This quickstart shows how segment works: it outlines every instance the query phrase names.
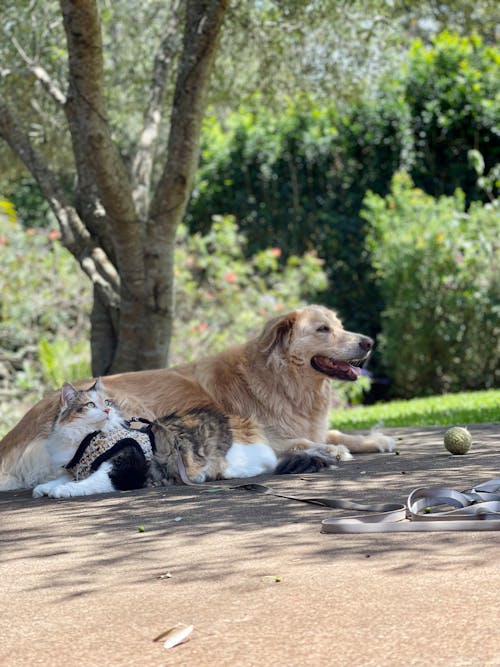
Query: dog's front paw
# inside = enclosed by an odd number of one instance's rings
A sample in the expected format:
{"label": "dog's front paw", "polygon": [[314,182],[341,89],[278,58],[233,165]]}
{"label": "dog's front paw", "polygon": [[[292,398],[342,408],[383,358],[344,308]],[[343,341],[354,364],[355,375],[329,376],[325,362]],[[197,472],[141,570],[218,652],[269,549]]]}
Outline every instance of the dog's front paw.
{"label": "dog's front paw", "polygon": [[332,456],[336,458],[337,461],[347,461],[353,459],[352,455],[347,447],[343,445],[327,445],[328,451]]}
{"label": "dog's front paw", "polygon": [[385,435],[378,431],[371,431],[370,436],[373,440],[377,449],[381,452],[391,452],[395,450],[396,446],[396,440],[390,436]]}

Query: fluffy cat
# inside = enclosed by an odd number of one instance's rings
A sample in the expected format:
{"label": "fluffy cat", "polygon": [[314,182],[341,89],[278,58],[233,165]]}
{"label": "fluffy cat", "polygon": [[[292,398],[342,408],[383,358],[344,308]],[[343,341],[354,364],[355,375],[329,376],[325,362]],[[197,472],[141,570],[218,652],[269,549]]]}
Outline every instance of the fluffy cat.
{"label": "fluffy cat", "polygon": [[278,461],[272,449],[265,443],[262,435],[251,421],[238,418],[228,418],[216,409],[203,408],[190,411],[183,415],[171,414],[153,422],[151,428],[155,440],[156,450],[150,464],[147,486],[165,485],[172,483],[201,483],[212,480],[254,476],[266,472],[274,472]]}
{"label": "fluffy cat", "polygon": [[145,485],[148,468],[148,459],[153,454],[145,441],[143,432],[127,428],[123,416],[104,390],[100,378],[87,390],[78,390],[66,382],[61,391],[61,408],[45,445],[50,465],[47,477],[56,477],[36,486],[33,491],[34,498],[46,495],[55,498],[62,498],[138,488]]}

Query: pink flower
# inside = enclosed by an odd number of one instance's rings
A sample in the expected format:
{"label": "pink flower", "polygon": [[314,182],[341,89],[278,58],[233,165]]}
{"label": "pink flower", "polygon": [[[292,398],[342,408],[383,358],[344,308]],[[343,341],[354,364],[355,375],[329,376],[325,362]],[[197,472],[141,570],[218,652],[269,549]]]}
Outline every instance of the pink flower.
{"label": "pink flower", "polygon": [[228,272],[224,274],[224,276],[225,280],[230,283],[236,283],[238,279],[236,274],[232,272]]}

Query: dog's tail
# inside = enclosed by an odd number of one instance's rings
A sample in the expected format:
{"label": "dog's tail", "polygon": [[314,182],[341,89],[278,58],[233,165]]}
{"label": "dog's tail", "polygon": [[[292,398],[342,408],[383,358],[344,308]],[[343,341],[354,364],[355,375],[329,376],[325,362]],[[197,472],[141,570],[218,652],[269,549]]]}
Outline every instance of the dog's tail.
{"label": "dog's tail", "polygon": [[307,450],[297,451],[290,451],[281,456],[275,469],[273,474],[296,474],[313,473],[330,468],[334,467],[338,460],[326,448],[316,447]]}

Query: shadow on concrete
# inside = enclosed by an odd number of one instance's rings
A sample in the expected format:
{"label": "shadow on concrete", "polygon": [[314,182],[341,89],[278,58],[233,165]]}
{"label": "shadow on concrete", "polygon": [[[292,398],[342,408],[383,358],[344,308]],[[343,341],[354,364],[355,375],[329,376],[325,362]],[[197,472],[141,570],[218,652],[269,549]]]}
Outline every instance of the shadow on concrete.
{"label": "shadow on concrete", "polygon": [[[270,555],[279,563],[279,553],[283,553],[284,563],[327,564],[349,561],[356,567],[379,562],[383,572],[396,576],[424,568],[434,571],[463,570],[465,561],[468,567],[480,567],[498,554],[498,539],[495,533],[457,533],[346,535],[320,535],[320,520],[340,513],[328,509],[268,495],[264,496],[232,488],[238,482],[226,481],[198,487],[178,486],[64,500],[32,499],[29,491],[0,493],[2,566],[28,559],[37,571],[36,582],[26,582],[27,591],[53,588],[56,583],[67,599],[88,594],[100,586],[100,573],[106,572],[108,586],[111,573],[114,587],[119,587],[123,573],[127,571],[127,585],[156,580],[175,588],[186,582],[225,579],[248,567],[257,576],[267,575]],[[263,476],[254,480],[267,484],[277,491],[301,496],[346,498],[367,504],[374,502],[404,502],[409,492],[419,486],[446,485],[463,491],[484,480],[498,476],[498,449],[500,424],[473,426],[474,446],[467,456],[450,456],[441,445],[444,428],[392,431],[399,438],[398,454],[365,455],[324,473],[301,476]],[[460,546],[460,558],[449,557]],[[443,550],[448,554],[446,559],[439,558]]]}

